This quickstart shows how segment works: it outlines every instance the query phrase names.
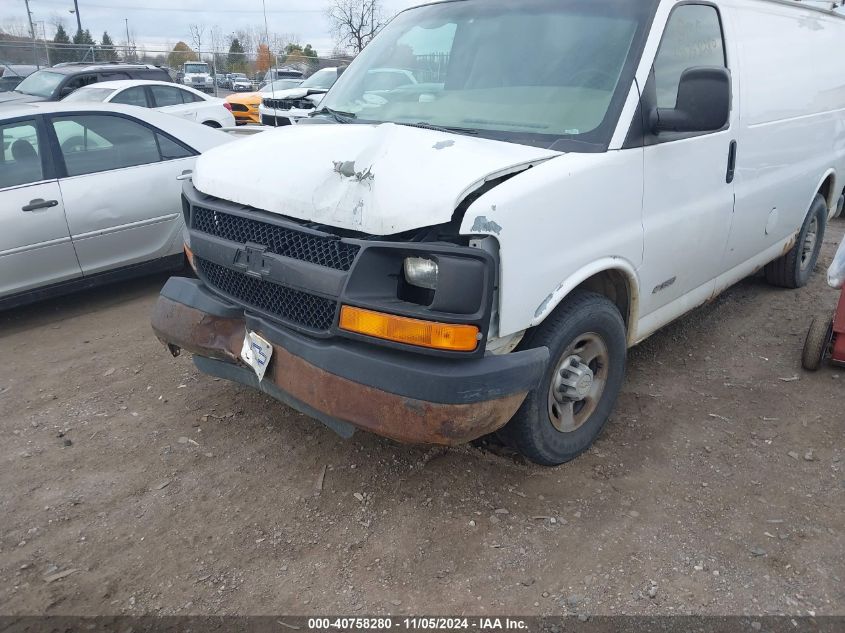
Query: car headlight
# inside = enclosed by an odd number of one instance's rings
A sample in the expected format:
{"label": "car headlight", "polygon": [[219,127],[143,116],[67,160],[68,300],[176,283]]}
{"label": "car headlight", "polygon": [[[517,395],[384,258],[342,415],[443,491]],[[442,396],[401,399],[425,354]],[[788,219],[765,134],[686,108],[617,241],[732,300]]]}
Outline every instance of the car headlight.
{"label": "car headlight", "polygon": [[429,259],[414,257],[405,258],[404,265],[404,272],[406,281],[411,285],[421,288],[432,290],[437,290],[439,269],[437,263]]}

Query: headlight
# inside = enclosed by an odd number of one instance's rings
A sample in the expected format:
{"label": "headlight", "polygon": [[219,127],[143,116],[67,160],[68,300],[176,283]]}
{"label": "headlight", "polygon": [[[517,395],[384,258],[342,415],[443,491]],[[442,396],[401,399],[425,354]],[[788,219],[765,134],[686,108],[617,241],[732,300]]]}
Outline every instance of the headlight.
{"label": "headlight", "polygon": [[437,263],[428,259],[413,257],[404,259],[404,272],[406,281],[411,285],[421,288],[432,290],[437,290],[438,276],[439,271]]}

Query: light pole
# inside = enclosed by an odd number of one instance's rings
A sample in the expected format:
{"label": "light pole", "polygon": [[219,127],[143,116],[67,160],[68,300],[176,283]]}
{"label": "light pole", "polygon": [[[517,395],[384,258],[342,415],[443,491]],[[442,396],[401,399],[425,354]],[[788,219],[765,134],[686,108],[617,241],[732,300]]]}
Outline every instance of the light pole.
{"label": "light pole", "polygon": [[128,18],[125,18],[126,42],[126,47],[124,59],[125,62],[129,61],[128,56],[129,58],[129,47],[130,41],[129,37]]}
{"label": "light pole", "polygon": [[78,28],[78,32],[82,32],[81,19],[78,7],[78,0],[74,0],[74,9],[69,12],[75,14]]}

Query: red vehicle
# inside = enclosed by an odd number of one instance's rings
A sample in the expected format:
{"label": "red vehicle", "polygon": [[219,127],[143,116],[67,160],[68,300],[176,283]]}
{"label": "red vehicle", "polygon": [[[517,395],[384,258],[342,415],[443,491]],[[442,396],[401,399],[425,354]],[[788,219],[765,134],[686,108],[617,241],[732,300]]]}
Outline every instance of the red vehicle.
{"label": "red vehicle", "polygon": [[802,360],[803,367],[810,371],[817,371],[829,356],[834,364],[845,365],[845,239],[840,246],[828,273],[828,283],[833,287],[841,290],[839,302],[832,319],[827,315],[818,316],[813,320],[805,343]]}

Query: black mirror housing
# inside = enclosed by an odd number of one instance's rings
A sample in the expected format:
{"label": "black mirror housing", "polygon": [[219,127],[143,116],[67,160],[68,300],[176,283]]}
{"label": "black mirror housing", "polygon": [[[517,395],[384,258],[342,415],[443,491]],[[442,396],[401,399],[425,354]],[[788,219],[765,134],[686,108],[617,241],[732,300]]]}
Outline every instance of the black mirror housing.
{"label": "black mirror housing", "polygon": [[654,108],[650,114],[650,126],[653,133],[670,132],[682,133],[719,131],[729,123],[732,97],[730,71],[722,67],[695,67],[686,69],[681,76],[675,108]]}

